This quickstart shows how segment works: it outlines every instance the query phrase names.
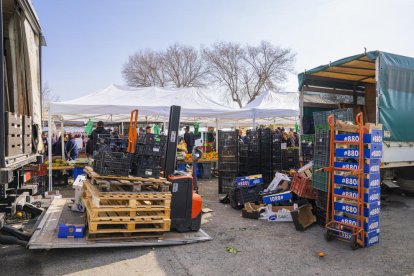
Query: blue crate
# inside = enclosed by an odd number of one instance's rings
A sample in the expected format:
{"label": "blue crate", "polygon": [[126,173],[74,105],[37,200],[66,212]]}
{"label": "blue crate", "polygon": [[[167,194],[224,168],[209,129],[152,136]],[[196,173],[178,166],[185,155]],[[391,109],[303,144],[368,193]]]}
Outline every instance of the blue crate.
{"label": "blue crate", "polygon": [[[364,149],[364,158],[368,158],[375,159],[382,158],[382,144],[372,144],[371,143],[370,148]],[[347,158],[358,158],[359,156],[359,149],[357,148],[336,148],[335,151],[335,155],[336,157]]]}
{"label": "blue crate", "polygon": [[73,179],[76,180],[76,178],[80,175],[84,175],[84,168],[79,168],[77,167],[73,169],[72,172]]}
{"label": "blue crate", "polygon": [[379,243],[380,239],[379,240],[380,233],[380,229],[378,229],[368,232],[365,233],[365,247],[369,247],[378,243]]}
{"label": "blue crate", "polygon": [[[357,206],[352,204],[338,202],[334,202],[334,210],[337,211],[343,212],[348,214],[357,215],[358,213]],[[365,204],[364,211],[364,213],[363,211],[365,217],[369,217],[377,215],[379,215],[380,209],[380,203],[379,201],[368,204]]]}
{"label": "blue crate", "polygon": [[[364,141],[362,141],[366,144],[382,144],[382,130],[371,130],[373,131],[369,134],[364,134],[363,137]],[[359,134],[338,134],[335,136],[335,140],[340,141],[353,141],[358,142],[359,140]]]}
{"label": "blue crate", "polygon": [[261,174],[259,175],[254,175],[250,176],[238,177],[236,179],[236,183],[237,187],[252,187],[257,185],[261,185],[264,183],[262,175]]}
{"label": "blue crate", "polygon": [[[366,174],[370,174],[379,173],[380,171],[380,159],[368,159],[364,161],[366,161],[366,164],[364,164],[364,173]],[[334,162],[334,166],[337,168],[357,169],[359,168],[358,163],[348,162]]]}
{"label": "blue crate", "polygon": [[83,238],[84,236],[85,225],[64,224],[59,224],[58,231],[58,238],[66,238],[70,237],[79,238]]}
{"label": "blue crate", "polygon": [[[372,203],[380,200],[380,187],[376,187],[378,188],[373,188],[365,189],[364,194],[364,202],[367,203]],[[358,194],[357,190],[352,190],[339,188],[335,188],[334,190],[334,194],[339,195],[351,197],[356,199],[358,198]]]}
{"label": "blue crate", "polygon": [[292,195],[290,191],[286,192],[263,196],[263,203],[266,204],[279,203],[277,202],[287,201],[291,199],[292,197]]}
{"label": "blue crate", "polygon": [[[374,230],[379,229],[379,219],[380,221],[379,215],[378,215],[370,217],[366,218],[365,217],[364,225],[364,229],[366,232]],[[335,215],[334,218],[334,220],[339,222],[346,223],[352,225],[357,226],[357,219],[343,216]]]}
{"label": "blue crate", "polygon": [[[339,175],[335,175],[334,178],[334,183],[338,185],[341,185],[351,187],[358,187],[358,178],[354,176],[346,176],[346,177]],[[374,174],[366,175],[370,177],[364,179],[364,187],[367,188],[373,188],[380,187],[380,175],[381,174],[378,173]]]}

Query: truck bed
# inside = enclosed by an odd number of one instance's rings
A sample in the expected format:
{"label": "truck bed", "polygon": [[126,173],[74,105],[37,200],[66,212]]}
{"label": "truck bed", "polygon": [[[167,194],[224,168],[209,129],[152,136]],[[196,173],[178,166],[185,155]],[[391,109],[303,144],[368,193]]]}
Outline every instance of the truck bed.
{"label": "truck bed", "polygon": [[84,213],[71,211],[67,205],[71,203],[71,199],[62,199],[56,198],[52,203],[42,218],[36,229],[35,229],[32,237],[28,245],[29,249],[43,249],[66,248],[120,247],[128,246],[129,247],[156,246],[177,245],[207,241],[212,240],[210,236],[202,230],[195,232],[180,233],[172,232],[165,233],[162,239],[147,239],[143,240],[117,241],[106,240],[104,241],[88,241],[84,238],[74,239],[76,238],[58,238],[57,235],[58,224],[61,223],[84,224]]}

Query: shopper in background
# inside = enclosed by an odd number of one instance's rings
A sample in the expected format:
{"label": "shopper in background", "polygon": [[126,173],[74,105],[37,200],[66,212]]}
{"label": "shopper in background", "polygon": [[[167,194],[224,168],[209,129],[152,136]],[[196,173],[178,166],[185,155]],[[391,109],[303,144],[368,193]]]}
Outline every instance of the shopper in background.
{"label": "shopper in background", "polygon": [[287,148],[288,147],[292,147],[292,141],[293,140],[289,139],[288,133],[284,132],[282,133],[282,137],[281,141],[282,143],[286,143]]}
{"label": "shopper in background", "polygon": [[65,144],[65,155],[68,160],[74,160],[78,157],[79,153],[79,149],[77,145],[76,141],[73,135],[71,134],[70,133],[67,137],[67,141]]}
{"label": "shopper in background", "polygon": [[238,129],[238,139],[240,143],[244,143],[243,136],[242,135],[243,133],[241,129]]}
{"label": "shopper in background", "polygon": [[195,138],[193,133],[191,131],[190,133],[190,128],[191,127],[187,126],[185,128],[184,140],[187,146],[187,149],[188,153],[192,153],[193,148],[195,144]]}
{"label": "shopper in background", "polygon": [[93,130],[91,136],[90,134],[90,139],[94,140],[92,141],[93,145],[92,149],[92,153],[89,154],[91,154],[95,151],[97,147],[97,143],[99,135],[104,134],[109,134],[109,130],[108,132],[104,127],[104,123],[101,121],[99,121],[95,130]]}
{"label": "shopper in background", "polygon": [[177,147],[177,151],[180,152],[188,153],[187,150],[187,146],[182,137],[180,137],[179,140]]}
{"label": "shopper in background", "polygon": [[82,140],[81,133],[80,135],[79,133],[75,135],[75,141],[78,148],[78,150],[84,149],[83,148],[84,144],[83,142],[83,138]]}
{"label": "shopper in background", "polygon": [[146,134],[151,134],[152,132],[152,127],[151,126],[147,126],[146,129]]}

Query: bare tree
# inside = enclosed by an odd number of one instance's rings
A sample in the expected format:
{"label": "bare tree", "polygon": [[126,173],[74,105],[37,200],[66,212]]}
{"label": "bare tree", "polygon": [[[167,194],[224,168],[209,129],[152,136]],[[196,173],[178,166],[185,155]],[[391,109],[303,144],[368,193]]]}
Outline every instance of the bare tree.
{"label": "bare tree", "polygon": [[128,61],[124,66],[122,73],[128,85],[138,87],[158,86],[162,87],[166,86],[179,87],[198,87],[203,86],[203,80],[205,73],[202,59],[199,55],[197,50],[193,47],[183,46],[178,44],[174,44],[165,51],[154,51],[148,50],[139,52],[129,57]]}
{"label": "bare tree", "polygon": [[202,59],[195,48],[190,46],[185,46],[177,44],[174,44],[167,49],[162,56],[163,56],[163,63],[164,69],[169,81],[171,82],[172,86],[180,88],[181,87],[199,87],[203,86],[204,78],[206,72]]}
{"label": "bare tree", "polygon": [[238,44],[221,42],[214,45],[210,48],[204,49],[203,55],[207,62],[210,76],[217,82],[227,87],[233,100],[238,103],[241,108],[243,101],[251,102],[262,92],[266,89],[273,90],[277,90],[279,83],[286,79],[288,73],[293,71],[293,64],[295,56],[290,49],[284,49],[274,46],[269,42],[262,41],[258,46],[250,46],[242,47]]}
{"label": "bare tree", "polygon": [[224,85],[228,89],[233,101],[237,102],[241,108],[242,106],[242,95],[240,92],[240,87],[243,80],[241,75],[241,71],[244,70],[243,58],[245,54],[244,50],[238,43],[230,43],[220,42],[212,46],[212,48],[207,48],[203,50],[203,56],[207,63],[208,71],[209,75],[211,76],[213,81],[219,85]]}
{"label": "bare tree", "polygon": [[122,74],[128,85],[136,87],[140,87],[157,86],[164,87],[167,83],[167,79],[164,68],[163,63],[163,58],[161,54],[157,52],[150,50],[144,50],[146,51],[141,51],[129,57],[128,62],[123,66]]}

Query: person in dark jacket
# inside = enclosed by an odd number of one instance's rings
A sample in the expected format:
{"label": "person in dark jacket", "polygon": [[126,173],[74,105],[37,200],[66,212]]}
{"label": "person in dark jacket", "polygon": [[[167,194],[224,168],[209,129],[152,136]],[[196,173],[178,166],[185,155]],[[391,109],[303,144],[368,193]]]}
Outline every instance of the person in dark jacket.
{"label": "person in dark jacket", "polygon": [[78,157],[79,153],[79,149],[75,140],[74,136],[71,134],[69,134],[68,139],[68,140],[65,145],[65,154],[67,159],[70,160],[74,160]]}
{"label": "person in dark jacket", "polygon": [[99,121],[95,130],[93,130],[91,136],[90,134],[90,139],[94,140],[93,141],[93,145],[92,152],[94,152],[95,151],[97,147],[97,143],[99,135],[104,134],[109,134],[109,130],[108,132],[104,127],[104,123],[101,121]]}
{"label": "person in dark jacket", "polygon": [[190,133],[190,128],[191,127],[187,126],[185,128],[184,140],[187,146],[187,149],[188,153],[192,153],[195,143],[195,138],[193,133],[191,131]]}

